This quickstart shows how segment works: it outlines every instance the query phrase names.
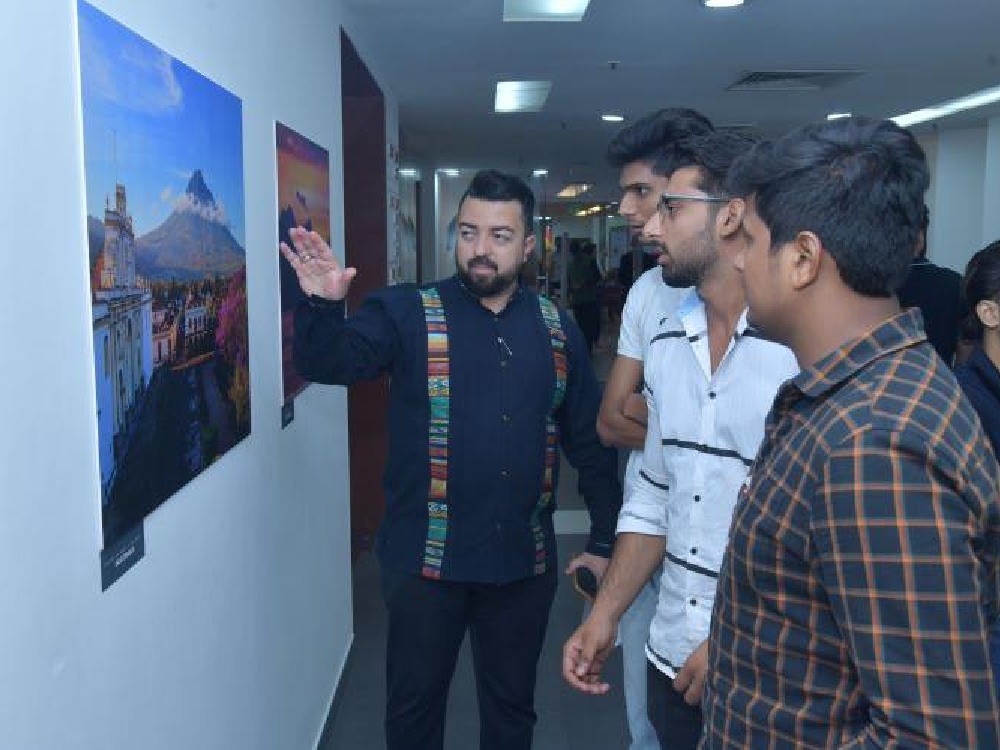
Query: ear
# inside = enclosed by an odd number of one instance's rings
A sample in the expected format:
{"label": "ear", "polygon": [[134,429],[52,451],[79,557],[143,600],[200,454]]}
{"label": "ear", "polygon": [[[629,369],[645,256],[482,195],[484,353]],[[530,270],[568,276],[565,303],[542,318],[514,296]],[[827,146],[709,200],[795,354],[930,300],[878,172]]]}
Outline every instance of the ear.
{"label": "ear", "polygon": [[801,290],[811,285],[817,281],[826,252],[821,240],[814,232],[804,231],[798,234],[793,241],[784,246],[780,252],[785,255],[793,288],[797,290]]}
{"label": "ear", "polygon": [[531,256],[535,249],[536,243],[536,234],[533,232],[526,236],[524,244],[524,250],[522,258],[522,261],[526,261]]}
{"label": "ear", "polygon": [[716,218],[716,228],[718,236],[723,239],[730,239],[739,231],[742,224],[745,207],[745,201],[741,198],[732,198],[718,211]]}
{"label": "ear", "polygon": [[978,302],[975,308],[976,315],[984,327],[988,329],[992,329],[1000,327],[1000,304],[992,300],[983,300]]}

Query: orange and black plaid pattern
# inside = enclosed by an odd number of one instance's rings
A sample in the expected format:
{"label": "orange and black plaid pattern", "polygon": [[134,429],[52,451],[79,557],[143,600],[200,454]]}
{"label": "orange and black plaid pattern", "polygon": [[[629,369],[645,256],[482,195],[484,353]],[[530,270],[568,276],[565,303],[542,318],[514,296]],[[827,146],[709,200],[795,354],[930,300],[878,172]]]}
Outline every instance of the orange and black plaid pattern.
{"label": "orange and black plaid pattern", "polygon": [[989,627],[998,614],[998,549],[1000,545],[1000,472],[977,419],[951,373],[926,342],[919,313],[911,309],[823,359],[781,388],[767,422],[764,441],[736,508],[713,615],[702,749],[915,748],[1000,748],[1000,722],[989,657]]}

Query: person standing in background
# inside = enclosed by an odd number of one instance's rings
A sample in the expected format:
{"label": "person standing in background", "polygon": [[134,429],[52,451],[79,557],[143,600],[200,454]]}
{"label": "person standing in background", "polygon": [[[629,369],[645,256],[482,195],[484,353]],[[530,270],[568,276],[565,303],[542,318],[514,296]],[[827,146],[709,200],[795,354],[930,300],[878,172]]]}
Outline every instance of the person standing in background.
{"label": "person standing in background", "polygon": [[[967,266],[963,282],[964,297],[970,309],[966,331],[973,335],[976,345],[964,363],[960,364],[955,371],[956,378],[975,409],[990,441],[995,455],[1000,456],[1000,239],[975,254]],[[1000,696],[1000,620],[993,625],[991,633],[991,656],[997,692]]]}
{"label": "person standing in background", "polygon": [[589,241],[572,247],[572,257],[568,273],[569,296],[575,319],[583,334],[588,348],[588,354],[592,355],[594,345],[599,340],[601,324],[599,290],[601,275],[595,256],[596,245]]}
{"label": "person standing in background", "polygon": [[906,279],[897,293],[900,305],[904,309],[917,306],[921,311],[927,338],[946,364],[953,365],[961,331],[961,325],[968,311],[962,296],[962,276],[952,269],[936,265],[926,257],[929,211],[924,204],[921,209],[920,228],[912,262]]}

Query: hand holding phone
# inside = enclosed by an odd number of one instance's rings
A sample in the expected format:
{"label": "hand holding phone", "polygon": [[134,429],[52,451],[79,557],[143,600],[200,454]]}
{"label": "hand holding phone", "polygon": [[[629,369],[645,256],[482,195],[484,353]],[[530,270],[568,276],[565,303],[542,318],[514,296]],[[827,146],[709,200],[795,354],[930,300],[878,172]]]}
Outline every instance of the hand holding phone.
{"label": "hand holding phone", "polygon": [[575,589],[586,599],[593,602],[596,597],[598,588],[598,582],[593,572],[584,565],[575,569],[573,576],[573,584]]}

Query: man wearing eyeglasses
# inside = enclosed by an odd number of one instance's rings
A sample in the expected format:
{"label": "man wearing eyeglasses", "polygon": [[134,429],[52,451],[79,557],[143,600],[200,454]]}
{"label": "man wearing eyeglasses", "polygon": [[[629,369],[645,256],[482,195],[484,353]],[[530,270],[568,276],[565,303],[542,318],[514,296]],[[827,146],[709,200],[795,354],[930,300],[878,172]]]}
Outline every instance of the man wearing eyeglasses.
{"label": "man wearing eyeglasses", "polygon": [[645,367],[648,425],[638,482],[619,515],[615,552],[590,616],[564,645],[563,675],[570,684],[585,693],[604,694],[609,687],[600,677],[620,618],[654,569],[663,562],[659,596],[646,647],[648,712],[662,749],[694,750],[703,731],[700,703],[707,672],[707,639],[717,580],[735,502],[763,436],[765,416],[780,385],[798,371],[789,349],[760,338],[747,322],[744,291],[733,261],[745,242],[742,200],[727,198],[722,191],[730,164],[753,144],[747,138],[731,133],[713,133],[679,141],[659,166],[670,176],[657,211],[644,228],[646,237],[661,247],[660,263],[665,281],[675,287],[693,287],[661,322],[648,347]]}
{"label": "man wearing eyeglasses", "polygon": [[[627,498],[638,480],[638,464],[645,438],[646,402],[640,391],[647,346],[660,321],[686,291],[668,287],[654,257],[653,267],[642,274],[633,286],[630,274],[628,284],[630,287],[622,315],[617,354],[606,382],[596,427],[603,444],[630,450],[622,485]],[[693,109],[673,108],[656,111],[636,120],[616,134],[607,149],[607,161],[618,170],[622,194],[618,212],[627,223],[633,240],[640,241],[645,225],[656,212],[660,194],[665,190],[669,176],[653,171],[676,141],[714,130],[709,120]],[[622,645],[623,688],[630,739],[629,750],[655,750],[659,746],[655,732],[647,717],[645,645],[658,596],[658,573],[651,577],[619,623],[619,636]],[[575,560],[570,563],[571,572],[578,563]]]}

